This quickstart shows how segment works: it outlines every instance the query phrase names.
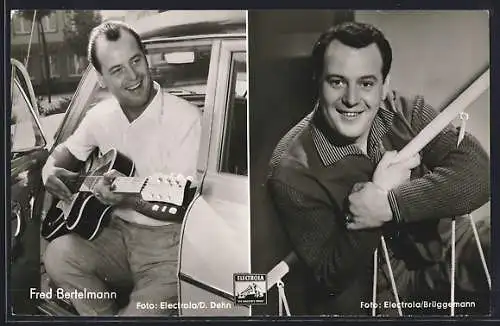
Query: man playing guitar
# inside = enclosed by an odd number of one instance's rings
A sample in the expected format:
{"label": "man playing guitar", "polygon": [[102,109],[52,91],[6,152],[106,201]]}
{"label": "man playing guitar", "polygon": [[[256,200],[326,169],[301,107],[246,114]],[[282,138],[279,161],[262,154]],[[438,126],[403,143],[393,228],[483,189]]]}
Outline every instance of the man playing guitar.
{"label": "man playing guitar", "polygon": [[[75,132],[54,150],[43,170],[43,181],[47,190],[56,197],[68,203],[73,195],[63,181],[78,176],[78,171],[96,148],[102,153],[114,148],[134,162],[135,177],[145,177],[157,173],[194,176],[201,133],[201,111],[188,102],[162,91],[159,84],[152,80],[143,46],[137,33],[126,24],[119,22],[104,22],[91,32],[88,48],[88,58],[97,72],[101,87],[106,87],[114,97],[99,103],[88,112]],[[143,200],[140,196],[113,192],[112,183],[119,173],[112,169],[103,176],[93,188],[94,194],[103,204],[111,205],[113,210],[110,223],[94,240],[90,241],[73,233],[63,235],[51,241],[46,250],[44,260],[46,270],[58,290],[62,289],[67,293],[79,293],[69,298],[80,315],[127,315],[176,314],[175,310],[160,309],[160,302],[177,303],[177,266],[180,223],[178,216],[166,210],[157,209],[157,205]],[[130,289],[128,304],[121,310],[111,295],[115,289]]]}

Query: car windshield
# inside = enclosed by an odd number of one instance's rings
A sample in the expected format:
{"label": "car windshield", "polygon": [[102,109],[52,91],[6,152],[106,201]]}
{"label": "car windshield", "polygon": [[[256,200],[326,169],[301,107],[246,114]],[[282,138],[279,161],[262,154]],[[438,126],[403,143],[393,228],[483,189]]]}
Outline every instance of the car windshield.
{"label": "car windshield", "polygon": [[[162,88],[175,95],[185,97],[189,100],[190,95],[205,95],[208,77],[209,68],[211,57],[212,44],[205,41],[192,41],[181,44],[153,44],[147,45],[147,56],[153,79],[159,83]],[[238,79],[235,88],[237,98],[245,97],[247,88],[246,81]]]}
{"label": "car windshield", "polygon": [[211,49],[210,45],[194,46],[175,48],[177,47],[169,48],[153,47],[149,50],[147,55],[153,79],[159,83],[164,89],[178,96],[197,94],[202,95],[206,94],[206,88],[210,59]]}

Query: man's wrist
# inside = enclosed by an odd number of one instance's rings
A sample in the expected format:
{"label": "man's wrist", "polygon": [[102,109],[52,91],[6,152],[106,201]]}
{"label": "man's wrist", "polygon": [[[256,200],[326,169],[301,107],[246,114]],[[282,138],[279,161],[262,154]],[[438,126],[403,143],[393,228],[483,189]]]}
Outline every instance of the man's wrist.
{"label": "man's wrist", "polygon": [[384,212],[384,216],[386,216],[384,219],[385,222],[390,222],[393,220],[393,216],[392,209],[390,203],[388,199],[388,190],[387,190],[373,182],[372,182],[376,188],[379,192],[381,197],[384,197],[385,200],[384,205],[385,207],[383,208]]}
{"label": "man's wrist", "polygon": [[389,190],[387,194],[388,201],[391,209],[393,218],[392,221],[398,224],[402,223],[402,219],[401,215],[397,201],[394,191],[390,190]]}

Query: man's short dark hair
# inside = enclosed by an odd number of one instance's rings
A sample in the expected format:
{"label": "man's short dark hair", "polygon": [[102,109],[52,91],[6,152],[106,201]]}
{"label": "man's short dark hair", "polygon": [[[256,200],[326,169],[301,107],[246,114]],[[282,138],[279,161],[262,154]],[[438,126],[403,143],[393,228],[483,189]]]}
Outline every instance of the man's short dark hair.
{"label": "man's short dark hair", "polygon": [[354,22],[346,22],[338,25],[334,26],[322,34],[314,46],[312,54],[313,75],[316,84],[323,72],[324,64],[324,57],[327,47],[332,41],[337,40],[343,44],[355,48],[363,48],[375,42],[381,54],[383,63],[382,70],[383,79],[385,80],[390,70],[392,61],[392,50],[388,41],[380,30],[369,24]]}
{"label": "man's short dark hair", "polygon": [[89,61],[99,73],[102,73],[102,69],[101,64],[97,58],[96,53],[96,41],[99,36],[104,35],[108,41],[117,41],[121,36],[121,31],[126,31],[130,33],[135,39],[139,47],[143,53],[145,53],[145,49],[140,37],[134,29],[127,24],[119,21],[108,21],[99,25],[92,30],[90,34],[87,55]]}

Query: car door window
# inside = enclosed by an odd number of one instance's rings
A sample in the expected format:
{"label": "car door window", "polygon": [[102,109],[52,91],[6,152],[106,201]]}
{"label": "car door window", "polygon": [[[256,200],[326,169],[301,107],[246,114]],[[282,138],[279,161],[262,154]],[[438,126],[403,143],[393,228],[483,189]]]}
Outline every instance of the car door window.
{"label": "car door window", "polygon": [[161,88],[172,94],[182,98],[201,108],[204,106],[211,55],[212,42],[209,40],[198,40],[194,41],[186,41],[178,43],[168,43],[160,44],[156,43],[147,45],[147,56],[153,80],[159,83]]}
{"label": "car door window", "polygon": [[226,105],[225,131],[224,132],[222,158],[220,166],[220,171],[239,175],[248,175],[247,150],[247,87],[246,52],[232,52],[231,57],[231,64],[229,82],[229,88]]}
{"label": "car door window", "polygon": [[40,129],[35,118],[35,113],[30,104],[28,97],[22,88],[17,78],[14,78],[12,83],[11,100],[12,105],[11,108],[10,129],[11,143],[11,150],[13,153],[20,152],[44,146],[45,142]]}

